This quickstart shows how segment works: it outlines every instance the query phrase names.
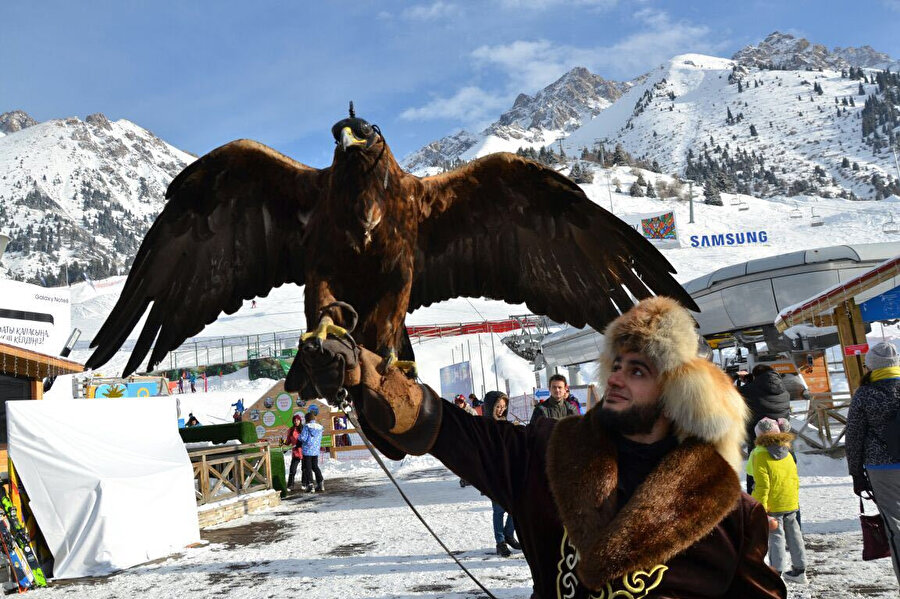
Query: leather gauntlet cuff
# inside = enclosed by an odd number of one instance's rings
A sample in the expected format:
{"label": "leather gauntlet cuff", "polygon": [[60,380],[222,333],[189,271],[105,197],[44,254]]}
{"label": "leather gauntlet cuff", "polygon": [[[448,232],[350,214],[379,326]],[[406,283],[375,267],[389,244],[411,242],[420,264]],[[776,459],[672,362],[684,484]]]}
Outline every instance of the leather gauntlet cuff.
{"label": "leather gauntlet cuff", "polygon": [[382,447],[383,441],[404,454],[423,455],[433,447],[440,429],[442,414],[441,398],[428,386],[418,384],[408,379],[401,372],[393,370],[382,378],[376,389],[365,381],[349,390],[367,433],[372,429],[376,434],[369,438],[379,450],[391,459],[399,459],[404,456],[392,455]]}

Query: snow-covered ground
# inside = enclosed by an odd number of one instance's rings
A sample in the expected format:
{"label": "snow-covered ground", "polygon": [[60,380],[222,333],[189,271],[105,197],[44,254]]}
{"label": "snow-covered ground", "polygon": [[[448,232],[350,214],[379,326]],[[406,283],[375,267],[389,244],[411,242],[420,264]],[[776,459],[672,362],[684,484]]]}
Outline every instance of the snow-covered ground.
{"label": "snow-covered ground", "polygon": [[[86,581],[65,581],[39,593],[46,597],[127,598],[143,595],[158,599],[190,597],[213,598],[301,597],[305,599],[364,598],[476,598],[485,596],[443,552],[402,501],[401,497],[371,459],[327,463],[324,468],[326,494],[291,496],[276,509],[202,531],[207,546],[186,549],[166,559],[135,567],[108,578]],[[888,560],[861,562],[861,539],[857,517],[857,506],[843,460],[800,454],[801,505],[808,560],[809,586],[788,585],[791,599],[895,598],[898,587]],[[425,456],[388,464],[401,486],[438,535],[476,577],[498,598],[528,598],[531,590],[529,569],[520,552],[507,559],[494,555],[490,502],[471,487],[461,488],[456,478],[432,457]]]}

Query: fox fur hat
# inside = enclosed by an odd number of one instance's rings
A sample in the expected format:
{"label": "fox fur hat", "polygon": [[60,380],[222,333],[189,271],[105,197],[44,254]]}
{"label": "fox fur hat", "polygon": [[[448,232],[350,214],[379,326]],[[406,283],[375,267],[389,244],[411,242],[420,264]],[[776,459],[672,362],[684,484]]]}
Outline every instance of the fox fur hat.
{"label": "fox fur hat", "polygon": [[740,472],[742,460],[741,448],[745,440],[745,423],[749,417],[749,412],[743,399],[725,373],[715,365],[698,355],[700,340],[694,319],[676,300],[658,295],[643,300],[609,324],[605,331],[605,346],[600,358],[600,380],[605,382],[610,375],[616,356],[629,351],[641,353],[651,361],[657,369],[661,390],[662,413],[673,423],[673,431],[680,442],[691,437],[710,443],[736,472]]}

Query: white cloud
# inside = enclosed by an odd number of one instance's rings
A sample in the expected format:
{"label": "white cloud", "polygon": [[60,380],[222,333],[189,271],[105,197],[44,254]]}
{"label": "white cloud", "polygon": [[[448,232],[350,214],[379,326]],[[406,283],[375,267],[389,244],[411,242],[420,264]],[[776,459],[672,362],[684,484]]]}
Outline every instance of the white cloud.
{"label": "white cloud", "polygon": [[882,0],[882,4],[888,9],[900,12],[900,0]]}
{"label": "white cloud", "polygon": [[545,86],[574,66],[590,64],[593,55],[593,51],[562,45],[555,45],[545,39],[536,41],[516,41],[507,45],[481,46],[470,53],[478,65],[494,65],[505,71],[507,78],[506,89],[511,92],[533,92]]}
{"label": "white cloud", "polygon": [[667,13],[652,9],[642,9],[633,16],[645,25],[645,30],[631,35],[611,46],[594,49],[595,58],[591,65],[595,68],[613,67],[621,71],[635,75],[667,60],[673,56],[689,52],[714,53],[725,48],[725,42],[712,42],[711,31],[707,26],[672,21]]}
{"label": "white cloud", "polygon": [[418,21],[434,21],[454,17],[461,13],[461,9],[457,5],[439,0],[430,4],[423,4],[412,6],[403,11],[402,16],[407,19]]}
{"label": "white cloud", "polygon": [[400,115],[402,119],[412,121],[421,121],[441,119],[448,119],[460,121],[468,125],[476,124],[496,116],[497,112],[505,108],[509,102],[508,98],[489,93],[476,86],[468,86],[458,90],[451,98],[436,97],[422,107],[405,109]]}
{"label": "white cloud", "polygon": [[617,5],[618,0],[500,0],[500,4],[505,8],[518,9],[527,9],[539,11],[555,8],[560,6],[573,7],[585,7],[597,10],[609,10]]}
{"label": "white cloud", "polygon": [[725,43],[711,41],[711,31],[708,27],[672,20],[667,13],[647,7],[634,13],[633,17],[641,26],[639,31],[610,46],[583,47],[555,44],[545,40],[531,41],[522,40],[503,45],[481,46],[471,53],[477,65],[492,65],[502,69],[507,79],[507,91],[519,91],[532,92],[545,86],[575,66],[583,66],[610,78],[630,78],[648,70],[676,55],[689,52],[714,53],[725,48]]}

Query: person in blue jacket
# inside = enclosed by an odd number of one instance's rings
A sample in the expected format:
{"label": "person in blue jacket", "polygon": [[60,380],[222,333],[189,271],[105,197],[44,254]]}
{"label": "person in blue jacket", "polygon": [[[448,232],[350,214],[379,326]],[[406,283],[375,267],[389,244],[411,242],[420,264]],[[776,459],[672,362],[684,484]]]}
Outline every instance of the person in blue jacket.
{"label": "person in blue jacket", "polygon": [[[300,442],[302,446],[302,472],[301,487],[308,492],[324,492],[323,477],[318,465],[318,460],[323,432],[323,426],[315,421],[315,414],[311,411],[305,414],[305,425],[300,434]],[[312,480],[315,474],[315,489]]]}

